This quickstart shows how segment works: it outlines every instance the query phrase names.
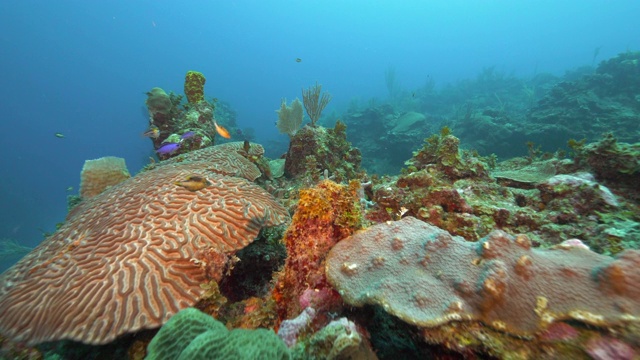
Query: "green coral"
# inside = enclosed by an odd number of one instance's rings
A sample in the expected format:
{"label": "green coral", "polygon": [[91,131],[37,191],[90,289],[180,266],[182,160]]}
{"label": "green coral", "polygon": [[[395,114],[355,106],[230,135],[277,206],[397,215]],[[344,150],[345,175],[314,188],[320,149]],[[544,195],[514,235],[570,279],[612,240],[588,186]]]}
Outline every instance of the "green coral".
{"label": "green coral", "polygon": [[577,164],[585,164],[589,166],[598,179],[601,179],[625,184],[634,188],[640,179],[640,143],[631,144],[618,142],[612,133],[605,133],[600,141],[586,145],[581,146],[576,150],[577,154],[574,160]]}
{"label": "green coral", "polygon": [[451,130],[446,126],[441,129],[440,134],[435,134],[430,137],[425,139],[425,143],[419,151],[413,153],[413,157],[404,163],[409,168],[402,173],[408,173],[413,169],[418,170],[436,166],[435,167],[441,170],[452,180],[469,177],[486,176],[486,165],[476,156],[472,152],[466,151],[460,151],[459,146],[460,142],[459,139],[451,134]]}
{"label": "green coral", "polygon": [[265,329],[248,330],[244,329],[237,329],[230,331],[220,322],[208,315],[194,308],[187,308],[177,313],[161,329],[148,346],[147,360],[176,359],[180,360],[217,359],[290,359],[291,355],[285,344],[273,331]]}

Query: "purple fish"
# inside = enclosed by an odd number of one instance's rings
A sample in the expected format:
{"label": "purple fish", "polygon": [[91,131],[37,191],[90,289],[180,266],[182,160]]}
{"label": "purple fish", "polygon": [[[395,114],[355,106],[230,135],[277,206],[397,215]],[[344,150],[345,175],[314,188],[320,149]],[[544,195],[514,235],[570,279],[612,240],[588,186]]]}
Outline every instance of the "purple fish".
{"label": "purple fish", "polygon": [[172,154],[178,150],[179,150],[181,144],[177,143],[163,143],[161,147],[156,150],[157,153],[161,155],[168,155]]}
{"label": "purple fish", "polygon": [[185,132],[180,138],[182,140],[184,140],[192,137],[196,135],[197,134],[193,131],[187,131],[189,132]]}

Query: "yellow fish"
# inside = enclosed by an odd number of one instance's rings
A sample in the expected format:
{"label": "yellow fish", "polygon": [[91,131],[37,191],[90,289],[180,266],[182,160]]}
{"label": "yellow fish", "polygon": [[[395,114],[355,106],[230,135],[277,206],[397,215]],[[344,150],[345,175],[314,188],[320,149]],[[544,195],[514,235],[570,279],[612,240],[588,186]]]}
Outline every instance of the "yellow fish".
{"label": "yellow fish", "polygon": [[177,181],[173,184],[183,187],[188,190],[194,192],[205,188],[211,184],[207,179],[198,175],[190,175],[183,181]]}
{"label": "yellow fish", "polygon": [[158,127],[154,125],[151,125],[148,130],[143,133],[142,136],[149,137],[153,139],[157,139],[160,135],[160,131]]}
{"label": "yellow fish", "polygon": [[214,118],[213,122],[216,130],[218,134],[224,138],[229,139],[231,136],[227,129],[217,124],[217,123]]}

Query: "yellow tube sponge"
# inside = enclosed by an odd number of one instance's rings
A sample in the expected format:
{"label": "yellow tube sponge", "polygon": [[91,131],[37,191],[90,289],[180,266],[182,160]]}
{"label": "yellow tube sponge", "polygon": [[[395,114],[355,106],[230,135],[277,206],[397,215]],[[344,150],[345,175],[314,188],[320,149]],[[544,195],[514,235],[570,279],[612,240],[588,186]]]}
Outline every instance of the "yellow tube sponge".
{"label": "yellow tube sponge", "polygon": [[206,80],[203,74],[199,72],[195,71],[188,71],[185,78],[184,88],[184,92],[190,104],[196,104],[204,99],[204,87]]}

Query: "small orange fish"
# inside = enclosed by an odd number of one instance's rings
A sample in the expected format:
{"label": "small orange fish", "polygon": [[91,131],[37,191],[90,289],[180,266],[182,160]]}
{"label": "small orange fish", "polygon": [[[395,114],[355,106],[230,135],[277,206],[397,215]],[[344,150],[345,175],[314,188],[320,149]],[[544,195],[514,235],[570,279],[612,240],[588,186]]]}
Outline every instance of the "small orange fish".
{"label": "small orange fish", "polygon": [[214,118],[213,122],[216,130],[218,134],[224,138],[229,139],[231,136],[227,129],[217,124],[217,123]]}
{"label": "small orange fish", "polygon": [[157,139],[160,135],[160,131],[158,127],[154,125],[151,125],[148,130],[143,133],[142,135],[146,137],[149,137],[153,139]]}
{"label": "small orange fish", "polygon": [[183,181],[177,181],[173,184],[183,187],[188,190],[194,192],[205,188],[211,184],[206,178],[196,175],[190,175]]}

